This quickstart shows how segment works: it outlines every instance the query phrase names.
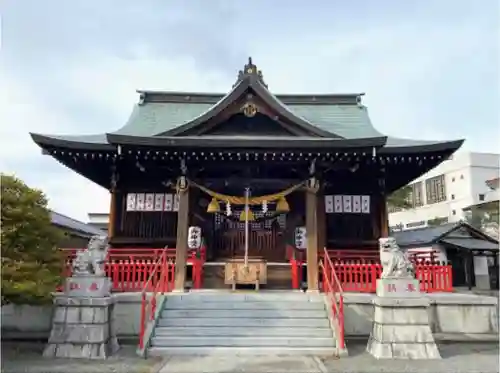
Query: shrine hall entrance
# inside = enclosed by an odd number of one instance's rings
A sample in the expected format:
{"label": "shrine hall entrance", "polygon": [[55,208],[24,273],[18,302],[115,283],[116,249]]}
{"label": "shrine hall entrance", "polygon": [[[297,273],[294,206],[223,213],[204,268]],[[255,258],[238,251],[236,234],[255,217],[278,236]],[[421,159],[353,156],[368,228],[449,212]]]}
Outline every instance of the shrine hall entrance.
{"label": "shrine hall entrance", "polygon": [[[269,202],[264,210],[261,205],[251,205],[251,213],[248,222],[248,249],[247,256],[249,261],[262,261],[265,265],[265,283],[260,284],[262,289],[292,289],[291,265],[289,256],[290,244],[294,242],[295,228],[304,224],[304,215],[303,204],[304,194],[301,190],[288,195],[287,201],[288,211],[281,212],[277,202]],[[210,213],[205,210],[207,203],[203,203],[203,210],[204,223],[203,228],[207,252],[207,256],[203,271],[203,288],[231,288],[227,280],[228,273],[226,267],[228,262],[236,260],[244,261],[245,255],[245,221],[244,216],[245,206],[235,205],[228,214],[222,202],[220,206],[220,211]],[[255,289],[253,284],[247,285],[238,284],[238,289]]]}
{"label": "shrine hall entrance", "polygon": [[[277,214],[273,211],[253,211],[252,214],[253,219],[248,223],[249,242],[248,255],[251,258],[262,258],[271,263],[282,263],[287,262],[286,253],[286,243],[284,238],[284,234],[286,229],[286,214]],[[213,216],[214,222],[214,227],[212,247],[213,257],[215,261],[224,261],[228,259],[245,257],[245,223],[239,219],[244,209],[240,208],[234,210],[230,216],[218,213]]]}

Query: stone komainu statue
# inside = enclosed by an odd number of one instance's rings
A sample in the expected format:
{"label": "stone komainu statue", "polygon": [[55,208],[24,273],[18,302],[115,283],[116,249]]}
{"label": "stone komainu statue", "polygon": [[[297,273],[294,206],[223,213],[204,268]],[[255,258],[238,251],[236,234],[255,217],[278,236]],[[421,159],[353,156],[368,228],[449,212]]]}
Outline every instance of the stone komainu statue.
{"label": "stone komainu statue", "polygon": [[379,240],[380,256],[383,270],[381,278],[415,278],[415,269],[413,264],[397,244],[395,238],[391,237],[381,238]]}
{"label": "stone komainu statue", "polygon": [[95,234],[90,240],[86,249],[77,252],[76,257],[72,263],[73,271],[73,276],[105,276],[105,263],[106,263],[109,246],[108,241],[108,237],[104,235],[100,236]]}

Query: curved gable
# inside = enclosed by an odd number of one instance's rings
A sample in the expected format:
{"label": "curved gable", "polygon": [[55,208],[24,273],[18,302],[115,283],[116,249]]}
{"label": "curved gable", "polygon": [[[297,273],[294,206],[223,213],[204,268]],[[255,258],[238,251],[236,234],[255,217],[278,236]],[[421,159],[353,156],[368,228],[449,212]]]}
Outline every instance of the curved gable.
{"label": "curved gable", "polygon": [[290,110],[282,103],[268,90],[266,85],[263,80],[262,74],[252,62],[250,58],[248,63],[243,70],[239,72],[238,79],[231,91],[218,102],[209,109],[190,121],[176,128],[156,134],[158,136],[177,136],[196,133],[198,135],[203,134],[204,130],[203,126],[207,126],[211,128],[219,122],[227,120],[230,116],[240,112],[246,112],[246,108],[251,108],[251,117],[257,112],[262,112],[269,116],[277,120],[288,125],[288,130],[293,132],[293,128],[297,129],[297,135],[309,135],[321,137],[336,138],[342,138],[342,136],[322,129],[314,125],[302,117],[298,116]]}

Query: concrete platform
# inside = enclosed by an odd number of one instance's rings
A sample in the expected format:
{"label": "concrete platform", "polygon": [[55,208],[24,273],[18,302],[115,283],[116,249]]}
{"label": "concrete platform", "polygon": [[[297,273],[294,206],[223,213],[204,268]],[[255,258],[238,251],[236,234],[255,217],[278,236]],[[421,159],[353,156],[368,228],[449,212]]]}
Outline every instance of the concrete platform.
{"label": "concrete platform", "polygon": [[[498,324],[498,298],[483,295],[454,293],[432,293],[423,295],[428,299],[430,304],[428,310],[431,329],[436,340],[449,341],[485,342],[498,341],[499,322]],[[344,293],[345,333],[347,337],[366,337],[370,334],[374,313],[373,301],[376,294],[350,293]]]}

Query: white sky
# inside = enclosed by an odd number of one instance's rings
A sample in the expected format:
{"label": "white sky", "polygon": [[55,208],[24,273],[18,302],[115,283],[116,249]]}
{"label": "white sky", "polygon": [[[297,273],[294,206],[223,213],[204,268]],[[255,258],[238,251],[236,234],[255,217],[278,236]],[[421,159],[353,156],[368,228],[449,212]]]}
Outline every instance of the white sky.
{"label": "white sky", "polygon": [[148,89],[227,92],[250,55],[262,71],[271,91],[278,93],[324,93],[365,92],[364,104],[368,106],[373,124],[387,135],[412,138],[440,140],[466,138],[465,150],[498,152],[499,142],[499,12],[497,0],[482,0],[479,7],[476,2],[463,0],[423,0],[416,2],[388,0],[350,2],[282,0],[227,1],[177,0],[164,1],[84,0],[6,0],[0,7],[2,18],[2,41],[0,59],[0,171],[17,174],[32,187],[40,188],[48,195],[51,208],[86,222],[88,212],[108,212],[108,192],[86,180],[42,153],[29,136],[29,132],[52,134],[89,134],[116,130],[124,124],[138,98],[135,89]]}

